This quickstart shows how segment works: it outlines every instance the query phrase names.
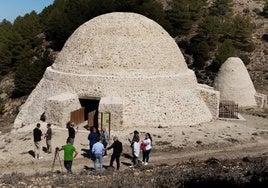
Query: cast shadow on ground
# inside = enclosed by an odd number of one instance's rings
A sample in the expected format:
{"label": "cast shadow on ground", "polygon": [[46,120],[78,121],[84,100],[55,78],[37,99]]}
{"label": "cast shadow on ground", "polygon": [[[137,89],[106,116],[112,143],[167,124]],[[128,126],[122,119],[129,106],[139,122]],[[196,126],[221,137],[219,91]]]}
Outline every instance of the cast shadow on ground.
{"label": "cast shadow on ground", "polygon": [[122,153],[122,155],[124,158],[131,159],[132,161],[133,157],[132,156],[126,153]]}
{"label": "cast shadow on ground", "polygon": [[47,148],[43,146],[42,149],[43,152],[47,153]]}
{"label": "cast shadow on ground", "polygon": [[[90,167],[86,165],[85,165],[83,169],[87,171],[91,171],[89,172],[94,171],[95,171],[94,167]],[[109,165],[103,165],[103,168],[106,169],[111,168]]]}
{"label": "cast shadow on ground", "polygon": [[34,159],[35,157],[35,152],[33,150],[29,150],[28,152]]}
{"label": "cast shadow on ground", "polygon": [[125,162],[121,162],[122,164],[128,167],[132,165],[132,163]]}
{"label": "cast shadow on ground", "polygon": [[93,171],[96,170],[92,167],[89,167],[85,165],[83,169],[87,171]]}
{"label": "cast shadow on ground", "polygon": [[84,125],[86,126],[82,126],[87,130],[90,130],[90,126],[88,125]]}
{"label": "cast shadow on ground", "polygon": [[81,155],[86,158],[89,158],[90,160],[91,156],[91,151],[90,153],[89,149],[85,149],[83,148],[80,150],[84,152],[81,154]]}
{"label": "cast shadow on ground", "polygon": [[126,153],[122,153],[122,156],[125,158],[130,160],[130,162],[120,162],[124,165],[127,166],[131,166],[132,164],[133,157],[130,155]]}

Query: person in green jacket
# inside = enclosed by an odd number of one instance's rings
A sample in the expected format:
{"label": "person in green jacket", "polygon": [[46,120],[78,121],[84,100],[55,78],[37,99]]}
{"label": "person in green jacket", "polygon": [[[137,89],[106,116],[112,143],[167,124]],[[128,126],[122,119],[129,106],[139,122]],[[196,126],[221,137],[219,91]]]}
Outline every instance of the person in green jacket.
{"label": "person in green jacket", "polygon": [[70,139],[68,138],[66,143],[68,144],[62,146],[59,150],[59,148],[56,148],[57,153],[58,152],[62,150],[64,151],[64,167],[66,168],[67,172],[68,173],[72,173],[72,163],[73,159],[77,156],[78,152],[77,153],[76,149],[71,143]]}

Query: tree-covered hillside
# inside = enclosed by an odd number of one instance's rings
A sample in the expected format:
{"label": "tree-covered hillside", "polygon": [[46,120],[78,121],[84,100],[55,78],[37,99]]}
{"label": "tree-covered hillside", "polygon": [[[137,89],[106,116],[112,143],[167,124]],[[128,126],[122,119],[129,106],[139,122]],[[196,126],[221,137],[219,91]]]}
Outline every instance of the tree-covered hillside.
{"label": "tree-covered hillside", "polygon": [[[6,20],[0,21],[0,81],[7,75],[13,75],[15,86],[9,97],[16,98],[28,95],[40,80],[46,68],[53,63],[55,53],[61,50],[65,42],[75,29],[85,22],[99,15],[110,12],[135,12],[146,16],[159,23],[162,27],[166,29],[175,40],[185,56],[188,66],[196,72],[199,82],[210,84],[219,68],[222,63],[230,56],[239,56],[246,64],[250,62],[247,54],[255,49],[255,45],[252,40],[252,34],[255,28],[253,21],[248,17],[248,13],[252,10],[243,9],[243,14],[235,15],[232,8],[233,4],[233,0],[169,0],[167,5],[163,9],[163,4],[158,0],[68,0],[55,0],[53,5],[47,7],[39,14],[33,11],[22,17],[17,17],[13,24]],[[268,2],[266,2],[263,9],[254,9],[254,14],[267,18]],[[4,99],[0,97],[0,114],[3,108]]]}

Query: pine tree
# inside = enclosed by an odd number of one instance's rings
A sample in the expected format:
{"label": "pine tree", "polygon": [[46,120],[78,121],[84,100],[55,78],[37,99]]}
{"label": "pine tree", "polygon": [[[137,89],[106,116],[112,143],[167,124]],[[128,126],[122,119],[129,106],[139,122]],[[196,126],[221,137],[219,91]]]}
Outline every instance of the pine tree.
{"label": "pine tree", "polygon": [[187,34],[191,28],[191,27],[195,20],[199,19],[198,18],[202,13],[202,7],[206,4],[202,1],[198,0],[172,0],[170,4],[171,9],[167,10],[167,17],[173,27],[174,31],[174,35],[178,35]]}
{"label": "pine tree", "polygon": [[209,67],[209,71],[210,70],[214,72],[218,72],[221,66],[227,59],[227,58],[236,56],[236,50],[233,44],[232,40],[228,39],[226,40],[224,40],[224,41],[219,47],[215,58],[212,63]]}
{"label": "pine tree", "polygon": [[17,17],[14,22],[13,26],[14,30],[16,30],[27,43],[33,47],[31,48],[33,48],[41,44],[42,40],[39,39],[38,36],[42,31],[40,20],[36,12],[34,11],[33,11],[29,14],[27,14],[23,17]]}
{"label": "pine tree", "polygon": [[246,51],[251,51],[255,49],[255,47],[252,41],[251,40],[251,36],[253,32],[254,26],[250,21],[251,20],[247,17],[240,15],[236,15],[232,20],[232,26],[231,35],[233,39],[234,46],[235,46],[240,49]]}

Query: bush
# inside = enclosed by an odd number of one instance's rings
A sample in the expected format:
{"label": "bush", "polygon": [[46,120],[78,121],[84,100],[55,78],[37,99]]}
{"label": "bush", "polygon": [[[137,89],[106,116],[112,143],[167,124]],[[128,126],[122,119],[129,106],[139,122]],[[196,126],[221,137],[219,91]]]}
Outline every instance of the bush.
{"label": "bush", "polygon": [[254,8],[252,11],[258,15],[261,15],[261,10],[257,8]]}
{"label": "bush", "polygon": [[244,54],[240,54],[239,57],[243,62],[246,66],[247,65],[250,63],[250,58],[246,55]]}
{"label": "bush", "polygon": [[207,69],[215,73],[218,72],[221,66],[221,64],[218,60],[214,59],[210,66],[207,67]]}
{"label": "bush", "polygon": [[266,18],[268,18],[268,2],[265,3],[267,4],[265,4],[262,12],[261,13],[262,16]]}
{"label": "bush", "polygon": [[268,34],[264,34],[262,37],[262,41],[263,40],[266,42],[268,42]]}
{"label": "bush", "polygon": [[263,50],[264,55],[268,55],[268,50],[266,49]]}
{"label": "bush", "polygon": [[4,101],[1,97],[0,99],[0,115],[3,114],[4,108]]}
{"label": "bush", "polygon": [[20,181],[24,179],[25,175],[22,173],[12,172],[14,173],[8,174],[4,174],[2,177],[2,182],[9,185],[15,185],[19,183]]}
{"label": "bush", "polygon": [[243,12],[246,14],[247,14],[251,11],[250,10],[249,8],[245,8],[244,10],[243,8]]}
{"label": "bush", "polygon": [[246,44],[241,44],[240,48],[242,48],[240,49],[247,52],[251,52],[255,50],[256,49],[256,45],[253,43],[244,43]]}

